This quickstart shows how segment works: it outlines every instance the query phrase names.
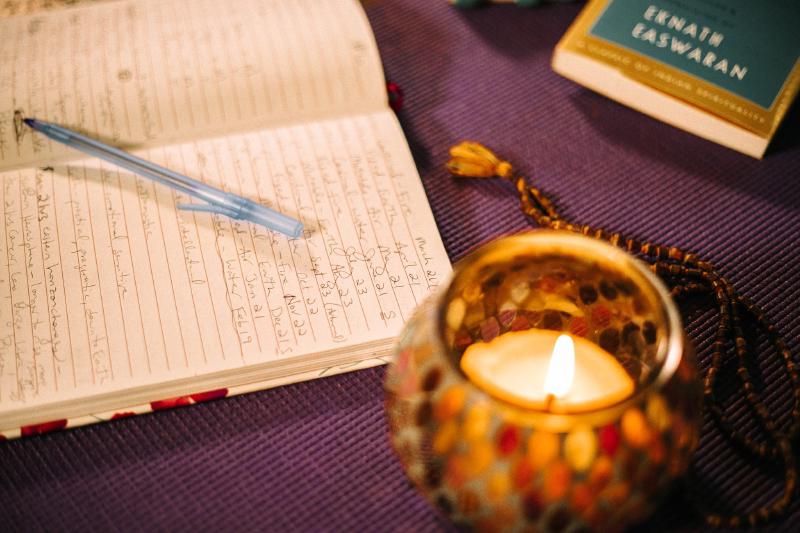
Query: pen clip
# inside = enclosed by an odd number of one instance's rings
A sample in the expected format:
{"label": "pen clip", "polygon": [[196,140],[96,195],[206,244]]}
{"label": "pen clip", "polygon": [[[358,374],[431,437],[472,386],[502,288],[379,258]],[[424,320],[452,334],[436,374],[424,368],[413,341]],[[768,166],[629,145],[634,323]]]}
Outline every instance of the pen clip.
{"label": "pen clip", "polygon": [[200,212],[206,212],[224,215],[236,219],[240,218],[238,211],[222,206],[211,204],[177,204],[176,207],[182,210]]}

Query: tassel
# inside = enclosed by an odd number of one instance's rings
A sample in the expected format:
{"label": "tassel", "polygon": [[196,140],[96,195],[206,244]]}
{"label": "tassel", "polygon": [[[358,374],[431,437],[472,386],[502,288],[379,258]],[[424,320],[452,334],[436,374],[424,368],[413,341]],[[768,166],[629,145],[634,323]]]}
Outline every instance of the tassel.
{"label": "tassel", "polygon": [[494,177],[509,178],[513,177],[513,166],[508,162],[500,159],[489,149],[478,142],[464,141],[450,148],[451,159],[447,164],[447,170],[455,176],[462,177],[487,178]]}

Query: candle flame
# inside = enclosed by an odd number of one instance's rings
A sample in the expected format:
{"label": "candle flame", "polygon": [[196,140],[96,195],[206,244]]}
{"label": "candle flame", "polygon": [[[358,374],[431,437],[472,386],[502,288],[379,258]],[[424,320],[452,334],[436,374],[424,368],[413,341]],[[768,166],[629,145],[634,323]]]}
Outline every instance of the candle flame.
{"label": "candle flame", "polygon": [[544,390],[546,394],[555,396],[557,398],[563,398],[571,389],[574,377],[575,369],[575,350],[573,341],[570,336],[562,334],[557,339],[554,346],[544,384]]}

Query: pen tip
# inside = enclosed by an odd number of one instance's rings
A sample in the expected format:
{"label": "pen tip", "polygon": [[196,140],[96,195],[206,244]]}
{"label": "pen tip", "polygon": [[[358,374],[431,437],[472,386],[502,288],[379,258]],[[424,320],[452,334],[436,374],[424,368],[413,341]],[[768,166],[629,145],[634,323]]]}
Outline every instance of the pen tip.
{"label": "pen tip", "polygon": [[35,122],[35,119],[29,118],[25,118],[24,117],[23,122],[30,127],[34,127],[33,126]]}

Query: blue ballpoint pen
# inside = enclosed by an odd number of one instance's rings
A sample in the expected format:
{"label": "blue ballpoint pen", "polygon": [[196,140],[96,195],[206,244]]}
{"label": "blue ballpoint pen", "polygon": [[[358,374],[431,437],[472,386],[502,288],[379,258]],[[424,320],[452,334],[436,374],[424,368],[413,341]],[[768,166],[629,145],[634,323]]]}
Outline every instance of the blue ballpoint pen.
{"label": "blue ballpoint pen", "polygon": [[178,209],[208,212],[222,214],[235,219],[251,221],[294,238],[300,237],[304,225],[299,221],[237,195],[220,190],[110,146],[58,125],[30,118],[23,119],[29,127],[51,139],[90,155],[107,161],[142,176],[149,178],[206,202],[206,204],[177,204]]}

